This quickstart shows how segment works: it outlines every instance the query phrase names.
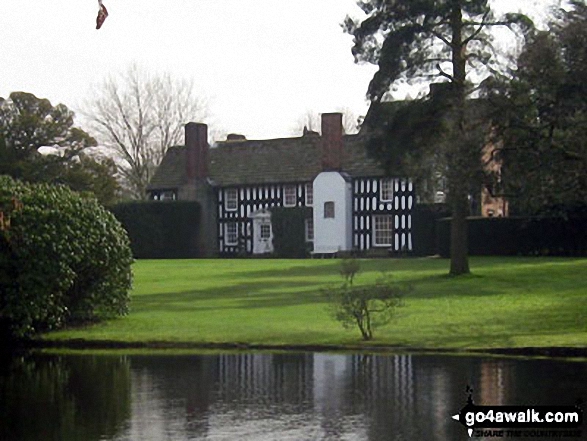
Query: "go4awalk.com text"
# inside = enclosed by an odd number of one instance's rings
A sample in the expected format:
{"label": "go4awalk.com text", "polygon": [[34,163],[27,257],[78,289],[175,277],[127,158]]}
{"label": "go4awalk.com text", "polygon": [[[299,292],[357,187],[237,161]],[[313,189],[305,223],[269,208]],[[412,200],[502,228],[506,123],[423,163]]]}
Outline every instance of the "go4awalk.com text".
{"label": "go4awalk.com text", "polygon": [[571,406],[481,406],[474,404],[471,395],[469,395],[468,403],[456,414],[451,417],[461,423],[467,430],[469,436],[496,437],[537,438],[577,438],[582,436],[583,412],[579,405]]}

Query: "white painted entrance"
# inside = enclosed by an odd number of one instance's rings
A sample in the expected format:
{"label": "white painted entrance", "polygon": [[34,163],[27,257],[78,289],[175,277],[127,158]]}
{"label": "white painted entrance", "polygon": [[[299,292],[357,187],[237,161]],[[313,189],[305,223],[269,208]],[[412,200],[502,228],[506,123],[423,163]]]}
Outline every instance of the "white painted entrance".
{"label": "white painted entrance", "polygon": [[271,214],[269,210],[264,209],[253,213],[249,216],[253,221],[253,254],[264,254],[273,252],[273,232],[271,222]]}

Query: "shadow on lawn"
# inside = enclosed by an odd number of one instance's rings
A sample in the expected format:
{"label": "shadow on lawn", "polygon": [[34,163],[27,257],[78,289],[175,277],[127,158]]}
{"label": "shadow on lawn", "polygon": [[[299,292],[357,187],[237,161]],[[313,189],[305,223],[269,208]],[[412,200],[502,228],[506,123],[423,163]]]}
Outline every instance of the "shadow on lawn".
{"label": "shadow on lawn", "polygon": [[[132,307],[134,311],[148,310],[153,311],[194,311],[261,308],[275,308],[291,306],[326,303],[321,293],[322,288],[339,284],[342,280],[339,275],[340,259],[330,262],[314,261],[298,266],[273,270],[262,267],[258,270],[223,273],[215,287],[198,289],[198,279],[194,278],[194,289],[168,293],[145,294],[133,298]],[[535,280],[541,276],[539,267],[518,268],[514,276],[500,271],[485,271],[455,278],[443,273],[438,275],[436,268],[431,269],[427,262],[422,261],[424,266],[420,267],[418,260],[410,260],[410,265],[399,260],[379,259],[361,262],[363,266],[357,278],[357,284],[370,283],[375,280],[384,268],[400,271],[400,264],[410,270],[409,281],[416,289],[405,297],[407,301],[411,299],[474,297],[502,296],[515,288],[519,296],[526,287],[530,296],[532,286],[538,286],[542,288],[544,284]],[[556,291],[559,278],[568,280],[571,275],[569,268],[563,267],[548,270],[550,279],[545,281]],[[259,266],[265,261],[259,260]]]}
{"label": "shadow on lawn", "polygon": [[[278,277],[225,285],[213,288],[197,289],[186,291],[141,295],[133,299],[132,306],[134,311],[146,310],[155,311],[197,311],[227,309],[275,308],[290,306],[327,303],[322,294],[324,288],[338,285],[343,282],[341,278],[336,278],[322,283],[307,279],[300,279],[290,280],[280,272]],[[465,288],[456,286],[450,278],[436,275],[422,278],[414,283],[415,289],[405,296],[406,300],[466,295],[485,296],[498,296],[504,293],[503,289],[486,284],[481,287],[477,284],[473,290],[468,291],[465,282]],[[470,276],[477,279],[481,276]]]}
{"label": "shadow on lawn", "polygon": [[246,283],[189,291],[143,295],[133,299],[133,311],[140,311],[144,309],[152,311],[160,310],[173,311],[183,311],[187,310],[196,311],[226,309],[261,308],[282,307],[324,302],[320,292],[320,287],[314,282],[294,281],[267,281]]}
{"label": "shadow on lawn", "polygon": [[[301,266],[294,266],[283,269],[267,269],[263,264],[265,260],[259,260],[259,263],[262,268],[257,270],[255,268],[245,272],[232,272],[222,275],[232,279],[255,278],[262,278],[273,279],[277,277],[312,277],[317,276],[326,277],[331,276],[333,277],[340,276],[341,265],[342,259],[315,259],[311,260],[307,260],[308,264]],[[407,272],[412,273],[427,272],[448,271],[448,259],[431,260],[422,258],[406,259],[382,259],[360,259],[361,268],[358,274],[358,278],[362,274],[381,274],[390,273],[390,274]]]}
{"label": "shadow on lawn", "polygon": [[[338,272],[339,263],[325,266],[303,266],[274,271],[261,270],[244,273],[224,274],[217,287],[198,289],[198,282],[194,279],[194,290],[148,294],[141,295],[133,298],[132,307],[134,311],[148,310],[169,311],[201,311],[205,310],[267,308],[325,303],[326,301],[322,294],[323,288],[340,285],[343,281]],[[437,297],[440,290],[444,296],[450,292],[450,279],[441,275],[423,276],[415,282],[416,289],[405,298],[422,298]],[[375,268],[364,272],[374,272],[374,277],[358,277],[358,284],[371,284],[383,274]],[[479,295],[496,295],[502,292],[487,287],[476,294]],[[317,280],[311,276],[319,276]],[[441,281],[447,282],[439,285]]]}
{"label": "shadow on lawn", "polygon": [[[567,277],[572,273],[573,278],[576,274],[576,263],[587,263],[584,259],[550,259],[535,257],[507,259],[503,258],[481,257],[472,257],[472,274],[456,277],[448,275],[449,259],[410,258],[406,259],[360,259],[361,268],[357,275],[357,282],[367,281],[371,282],[383,275],[391,275],[393,279],[400,281],[409,281],[416,284],[434,282],[445,284],[452,283],[461,286],[471,283],[478,279],[485,278],[489,284],[493,280],[516,282],[525,278],[531,283],[536,276],[542,276],[541,266],[546,265],[548,269],[548,275],[552,278]],[[265,260],[259,260],[261,268],[224,273],[222,277],[231,280],[256,279],[267,279],[268,284],[282,278],[313,277],[321,277],[328,278],[328,282],[335,283],[340,275],[341,259],[325,260],[308,260],[308,265],[296,266],[287,268],[269,269],[262,265]]]}

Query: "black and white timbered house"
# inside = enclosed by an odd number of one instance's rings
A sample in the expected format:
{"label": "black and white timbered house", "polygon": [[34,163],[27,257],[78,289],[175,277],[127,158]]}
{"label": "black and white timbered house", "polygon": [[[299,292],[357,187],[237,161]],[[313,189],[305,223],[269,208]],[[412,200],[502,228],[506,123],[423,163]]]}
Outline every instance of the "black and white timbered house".
{"label": "black and white timbered house", "polygon": [[341,251],[381,249],[393,253],[412,250],[412,209],[416,201],[413,184],[407,179],[386,176],[383,169],[366,152],[367,134],[343,135],[341,113],[322,114],[322,134],[306,131],[302,137],[265,140],[249,140],[239,135],[229,135],[227,139],[210,148],[207,141],[207,126],[191,122],[186,125],[186,145],[169,149],[148,188],[150,199],[198,200],[202,208],[200,231],[203,255],[257,255],[273,252],[273,229],[270,212],[276,207],[311,207],[312,215],[305,222],[306,240],[315,254],[332,254]]}

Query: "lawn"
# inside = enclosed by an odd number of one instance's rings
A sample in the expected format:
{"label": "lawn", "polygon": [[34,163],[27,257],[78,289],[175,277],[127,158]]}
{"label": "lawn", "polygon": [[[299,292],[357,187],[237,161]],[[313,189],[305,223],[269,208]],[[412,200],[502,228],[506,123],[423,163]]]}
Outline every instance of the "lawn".
{"label": "lawn", "polygon": [[[135,281],[131,299],[131,313],[126,317],[88,327],[55,332],[44,335],[43,339],[54,340],[76,339],[117,342],[214,343],[243,343],[259,345],[329,345],[358,346],[363,344],[358,329],[345,330],[329,314],[320,291],[322,287],[341,283],[340,261],[332,259],[320,260],[241,260],[167,260],[137,261],[134,265]],[[474,257],[470,259],[473,274],[456,278],[447,277],[448,261],[441,259],[381,259],[363,260],[355,284],[373,283],[384,272],[391,274],[395,280],[410,281],[416,289],[405,298],[405,305],[391,324],[375,331],[375,338],[369,345],[401,346],[413,348],[443,348],[447,349],[562,346],[587,347],[587,259]]]}

